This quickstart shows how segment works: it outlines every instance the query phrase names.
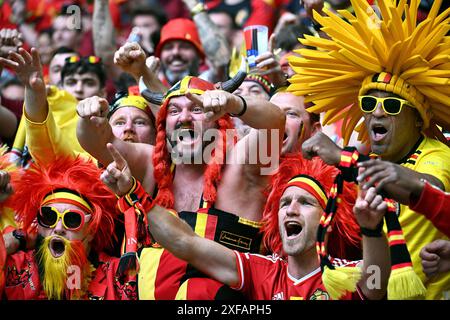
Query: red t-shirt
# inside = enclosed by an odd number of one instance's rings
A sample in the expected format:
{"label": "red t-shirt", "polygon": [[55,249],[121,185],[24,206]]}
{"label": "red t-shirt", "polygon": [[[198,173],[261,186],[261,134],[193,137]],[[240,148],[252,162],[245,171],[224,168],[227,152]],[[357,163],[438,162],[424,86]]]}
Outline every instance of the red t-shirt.
{"label": "red t-shirt", "polygon": [[[245,296],[251,300],[329,300],[331,299],[324,286],[322,280],[320,267],[300,279],[296,279],[289,274],[287,261],[286,261],[275,255],[271,256],[265,256],[256,254],[242,253],[235,251],[236,256],[236,260],[239,276],[239,284],[232,288],[242,291]],[[345,266],[354,267],[361,261],[350,261],[338,259],[331,259],[334,266]],[[348,293],[340,300],[362,300],[363,296],[358,289],[353,293]]]}
{"label": "red t-shirt", "polygon": [[[35,251],[31,250],[26,252],[20,251],[10,256],[8,256],[4,270],[5,283],[3,288],[0,287],[0,291],[3,291],[4,297],[9,300],[47,300],[46,295],[42,288],[39,275],[38,267],[34,257]],[[99,259],[87,292],[85,299],[98,300],[137,300],[136,281],[125,281],[121,284],[115,276],[119,261],[119,258],[111,257],[105,254],[100,254]]]}

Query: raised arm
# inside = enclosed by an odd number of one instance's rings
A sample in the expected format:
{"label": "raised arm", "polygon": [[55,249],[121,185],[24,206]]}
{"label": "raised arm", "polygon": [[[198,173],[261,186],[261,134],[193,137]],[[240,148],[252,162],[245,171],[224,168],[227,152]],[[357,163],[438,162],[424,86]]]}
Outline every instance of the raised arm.
{"label": "raised arm", "polygon": [[94,50],[96,55],[100,57],[107,68],[106,69],[109,75],[115,78],[119,76],[122,71],[114,65],[114,53],[116,50],[116,31],[113,25],[109,7],[109,0],[95,0],[94,4],[93,21],[92,20]]}
{"label": "raised arm", "polygon": [[116,66],[120,67],[123,71],[132,75],[138,83],[142,76],[142,78],[146,86],[151,90],[157,92],[164,92],[167,90],[157,76],[160,63],[158,58],[154,57],[150,57],[147,62],[145,53],[141,47],[137,42],[132,42],[125,44],[116,51],[114,55],[114,62]]}
{"label": "raised arm", "polygon": [[[233,251],[213,241],[197,236],[188,224],[174,215],[166,209],[156,205],[147,213],[149,224],[149,230],[158,243],[177,257],[186,261],[202,272],[219,281],[228,285],[236,285],[239,280],[236,264],[236,258]],[[132,181],[131,172],[125,159],[111,144],[108,144],[108,150],[113,161],[102,174],[100,178],[111,190],[119,196],[126,195],[130,190],[132,186]]]}
{"label": "raised arm", "polygon": [[107,114],[109,105],[106,99],[94,96],[80,101],[77,107],[77,112],[80,117],[77,128],[77,137],[79,142],[82,147],[102,164],[106,166],[113,161],[113,160],[106,146],[110,142],[120,151],[127,161],[133,174],[138,180],[142,182],[147,192],[152,192],[154,185],[153,174],[151,162],[153,151],[153,146],[146,144],[124,142],[113,135],[112,130],[107,118]]}
{"label": "raised arm", "polygon": [[225,73],[231,56],[231,51],[228,43],[225,37],[218,28],[212,21],[206,11],[198,8],[201,8],[202,4],[197,0],[183,0],[183,1],[193,15],[193,19],[196,25],[203,48],[208,59],[211,62],[214,69],[214,73],[215,79],[208,79],[212,82],[223,81],[227,79],[228,75]]}
{"label": "raised arm", "polygon": [[[389,250],[386,237],[382,230],[380,234],[375,236],[367,236],[368,232],[362,232],[363,259],[362,276],[358,284],[365,297],[374,300],[382,299],[386,295],[388,282],[390,274],[390,259]],[[381,196],[376,193],[375,188],[371,188],[366,192],[362,192],[357,199],[353,210],[358,223],[361,227],[374,232],[383,220],[384,215],[387,209],[387,205]],[[374,284],[370,279],[374,274],[374,271],[380,276]]]}
{"label": "raised arm", "polygon": [[206,91],[202,96],[188,93],[186,97],[198,105],[202,105],[207,119],[214,121],[221,117],[226,113],[237,116],[246,124],[253,128],[248,135],[239,141],[234,151],[241,157],[242,154],[246,159],[240,159],[239,163],[249,163],[249,156],[256,156],[255,161],[256,167],[268,165],[260,155],[267,156],[277,156],[281,150],[285,127],[285,115],[277,106],[268,101],[251,97],[242,97],[219,90]]}
{"label": "raised arm", "polygon": [[48,107],[45,83],[43,77],[42,68],[38,52],[35,48],[31,48],[31,54],[22,48],[18,48],[18,52],[10,52],[8,58],[9,59],[0,58],[0,64],[5,67],[8,67],[14,71],[19,79],[25,86],[25,111],[28,119],[34,122],[42,122],[47,118],[48,112]]}

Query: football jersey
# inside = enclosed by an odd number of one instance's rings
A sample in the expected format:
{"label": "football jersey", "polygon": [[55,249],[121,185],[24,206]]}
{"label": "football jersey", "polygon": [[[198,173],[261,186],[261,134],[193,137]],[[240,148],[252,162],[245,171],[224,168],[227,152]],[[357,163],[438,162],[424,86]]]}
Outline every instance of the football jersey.
{"label": "football jersey", "polygon": [[[320,267],[301,278],[297,279],[289,274],[287,261],[275,255],[269,256],[265,256],[257,254],[243,253],[234,250],[236,257],[236,263],[239,275],[239,283],[233,289],[242,291],[245,297],[251,300],[329,300],[331,299],[322,282],[321,271]],[[352,267],[356,266],[362,261],[350,261],[338,259],[331,259],[333,266]],[[340,300],[362,300],[363,296],[358,289],[353,293],[347,292]]]}
{"label": "football jersey", "polygon": [[[441,299],[450,292],[450,273],[444,273],[428,279],[422,270],[420,252],[423,247],[429,243],[439,239],[450,240],[446,236],[435,227],[432,222],[423,215],[412,210],[407,206],[401,205],[397,213],[411,258],[415,272],[419,275],[427,290],[426,299]],[[438,141],[427,137],[423,137],[406,157],[401,160],[399,164],[414,171],[427,174],[432,175],[441,181],[445,187],[445,191],[450,191],[450,148]]]}

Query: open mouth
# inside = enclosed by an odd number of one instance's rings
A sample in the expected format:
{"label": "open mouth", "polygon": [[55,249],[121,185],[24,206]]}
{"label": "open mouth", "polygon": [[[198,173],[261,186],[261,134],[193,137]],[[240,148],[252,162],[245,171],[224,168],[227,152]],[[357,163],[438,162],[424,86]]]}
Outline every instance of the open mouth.
{"label": "open mouth", "polygon": [[289,221],[285,223],[285,227],[287,236],[287,238],[294,238],[298,236],[301,232],[302,231],[302,227],[300,223],[293,221]]}
{"label": "open mouth", "polygon": [[178,138],[178,142],[189,145],[194,143],[198,140],[199,136],[199,134],[193,130],[191,129],[183,129],[179,131]]}
{"label": "open mouth", "polygon": [[372,128],[371,133],[372,131],[372,137],[374,141],[380,141],[387,135],[388,131],[384,126],[379,124],[376,124],[372,126]]}
{"label": "open mouth", "polygon": [[49,247],[50,251],[54,258],[57,258],[63,255],[65,250],[65,244],[63,240],[59,237],[54,237],[50,240],[49,245]]}

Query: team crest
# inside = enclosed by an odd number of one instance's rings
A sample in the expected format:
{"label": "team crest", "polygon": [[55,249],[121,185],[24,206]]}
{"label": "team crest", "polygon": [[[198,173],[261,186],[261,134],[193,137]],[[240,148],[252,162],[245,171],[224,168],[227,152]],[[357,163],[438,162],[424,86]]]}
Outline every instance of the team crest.
{"label": "team crest", "polygon": [[309,300],[329,300],[329,294],[326,292],[320,289],[318,289],[310,296]]}

